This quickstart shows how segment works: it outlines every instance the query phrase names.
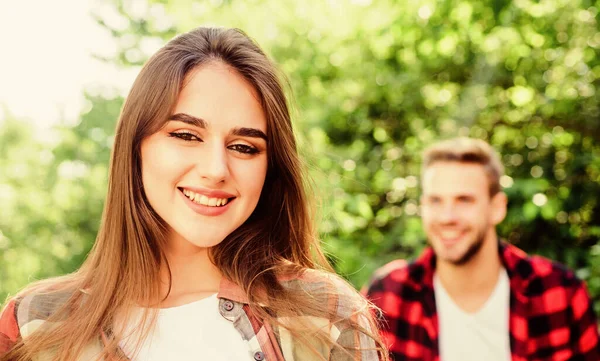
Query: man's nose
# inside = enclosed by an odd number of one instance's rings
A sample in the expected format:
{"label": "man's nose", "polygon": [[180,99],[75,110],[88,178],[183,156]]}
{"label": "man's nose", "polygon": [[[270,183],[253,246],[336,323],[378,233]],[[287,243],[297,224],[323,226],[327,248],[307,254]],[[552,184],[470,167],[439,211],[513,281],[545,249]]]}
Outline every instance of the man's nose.
{"label": "man's nose", "polygon": [[438,216],[438,220],[442,223],[454,223],[458,220],[456,208],[455,206],[451,204],[447,204],[442,207],[440,207]]}

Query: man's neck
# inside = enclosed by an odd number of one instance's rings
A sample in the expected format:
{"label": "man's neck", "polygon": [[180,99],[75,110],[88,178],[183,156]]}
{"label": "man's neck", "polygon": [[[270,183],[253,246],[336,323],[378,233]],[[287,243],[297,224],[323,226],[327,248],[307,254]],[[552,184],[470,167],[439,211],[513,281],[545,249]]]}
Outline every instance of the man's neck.
{"label": "man's neck", "polygon": [[441,262],[438,260],[436,267],[436,274],[447,293],[462,310],[469,313],[473,313],[479,310],[485,303],[493,291],[497,283],[502,265],[498,252],[498,248],[495,233],[491,237],[487,237],[479,252],[467,263],[463,265],[456,265],[446,262]]}

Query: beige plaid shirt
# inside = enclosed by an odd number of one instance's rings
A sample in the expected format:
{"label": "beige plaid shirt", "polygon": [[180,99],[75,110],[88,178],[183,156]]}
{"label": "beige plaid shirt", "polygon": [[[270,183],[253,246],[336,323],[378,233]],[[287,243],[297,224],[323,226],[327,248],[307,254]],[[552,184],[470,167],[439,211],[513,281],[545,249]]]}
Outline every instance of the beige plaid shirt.
{"label": "beige plaid shirt", "polygon": [[[233,282],[223,279],[218,293],[219,303],[219,311],[223,317],[230,321],[246,343],[251,357],[257,361],[305,361],[323,359],[333,361],[375,361],[379,359],[373,339],[349,327],[347,322],[333,322],[326,318],[310,316],[303,317],[305,321],[315,325],[315,330],[319,329],[329,333],[334,340],[351,352],[345,352],[337,347],[333,348],[321,346],[316,348],[321,358],[304,344],[299,342],[284,327],[275,327],[263,322],[252,314],[245,293]],[[18,300],[13,299],[8,303],[0,317],[0,356],[22,337],[26,341],[27,336],[45,323],[53,312],[48,305],[59,305],[61,300],[65,300],[68,295],[30,294]],[[310,270],[298,278],[283,279],[279,282],[285,287],[312,293],[326,289],[334,292],[327,292],[323,300],[323,306],[336,315],[335,319],[352,319],[371,332],[378,332],[369,328],[370,311],[356,312],[341,300],[356,297],[354,290],[336,276]],[[95,360],[103,348],[104,334],[86,348],[78,360],[83,361]],[[36,361],[50,360],[52,355],[48,353],[38,357]],[[291,320],[280,319],[278,320],[285,324]]]}

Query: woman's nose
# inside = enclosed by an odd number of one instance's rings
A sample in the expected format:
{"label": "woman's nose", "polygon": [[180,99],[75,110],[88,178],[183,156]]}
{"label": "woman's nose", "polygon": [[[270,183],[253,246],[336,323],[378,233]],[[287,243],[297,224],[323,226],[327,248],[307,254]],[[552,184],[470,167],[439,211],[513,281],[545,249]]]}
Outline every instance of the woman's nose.
{"label": "woman's nose", "polygon": [[197,164],[198,171],[201,177],[213,183],[218,183],[224,181],[229,175],[229,168],[226,148],[217,145],[213,146],[201,155],[202,160]]}

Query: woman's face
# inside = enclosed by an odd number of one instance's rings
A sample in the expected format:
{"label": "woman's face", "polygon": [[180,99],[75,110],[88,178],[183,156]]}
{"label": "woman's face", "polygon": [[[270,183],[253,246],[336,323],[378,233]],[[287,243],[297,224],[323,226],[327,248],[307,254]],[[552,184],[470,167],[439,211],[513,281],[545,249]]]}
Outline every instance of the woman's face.
{"label": "woman's face", "polygon": [[186,78],[172,115],[161,130],[143,140],[141,146],[142,175],[145,194],[150,204],[156,212],[170,227],[169,247],[186,250],[191,245],[197,247],[211,247],[219,243],[248,219],[259,201],[267,170],[267,128],[266,119],[254,88],[239,74],[230,67],[218,62],[214,62],[202,66],[190,72]]}

